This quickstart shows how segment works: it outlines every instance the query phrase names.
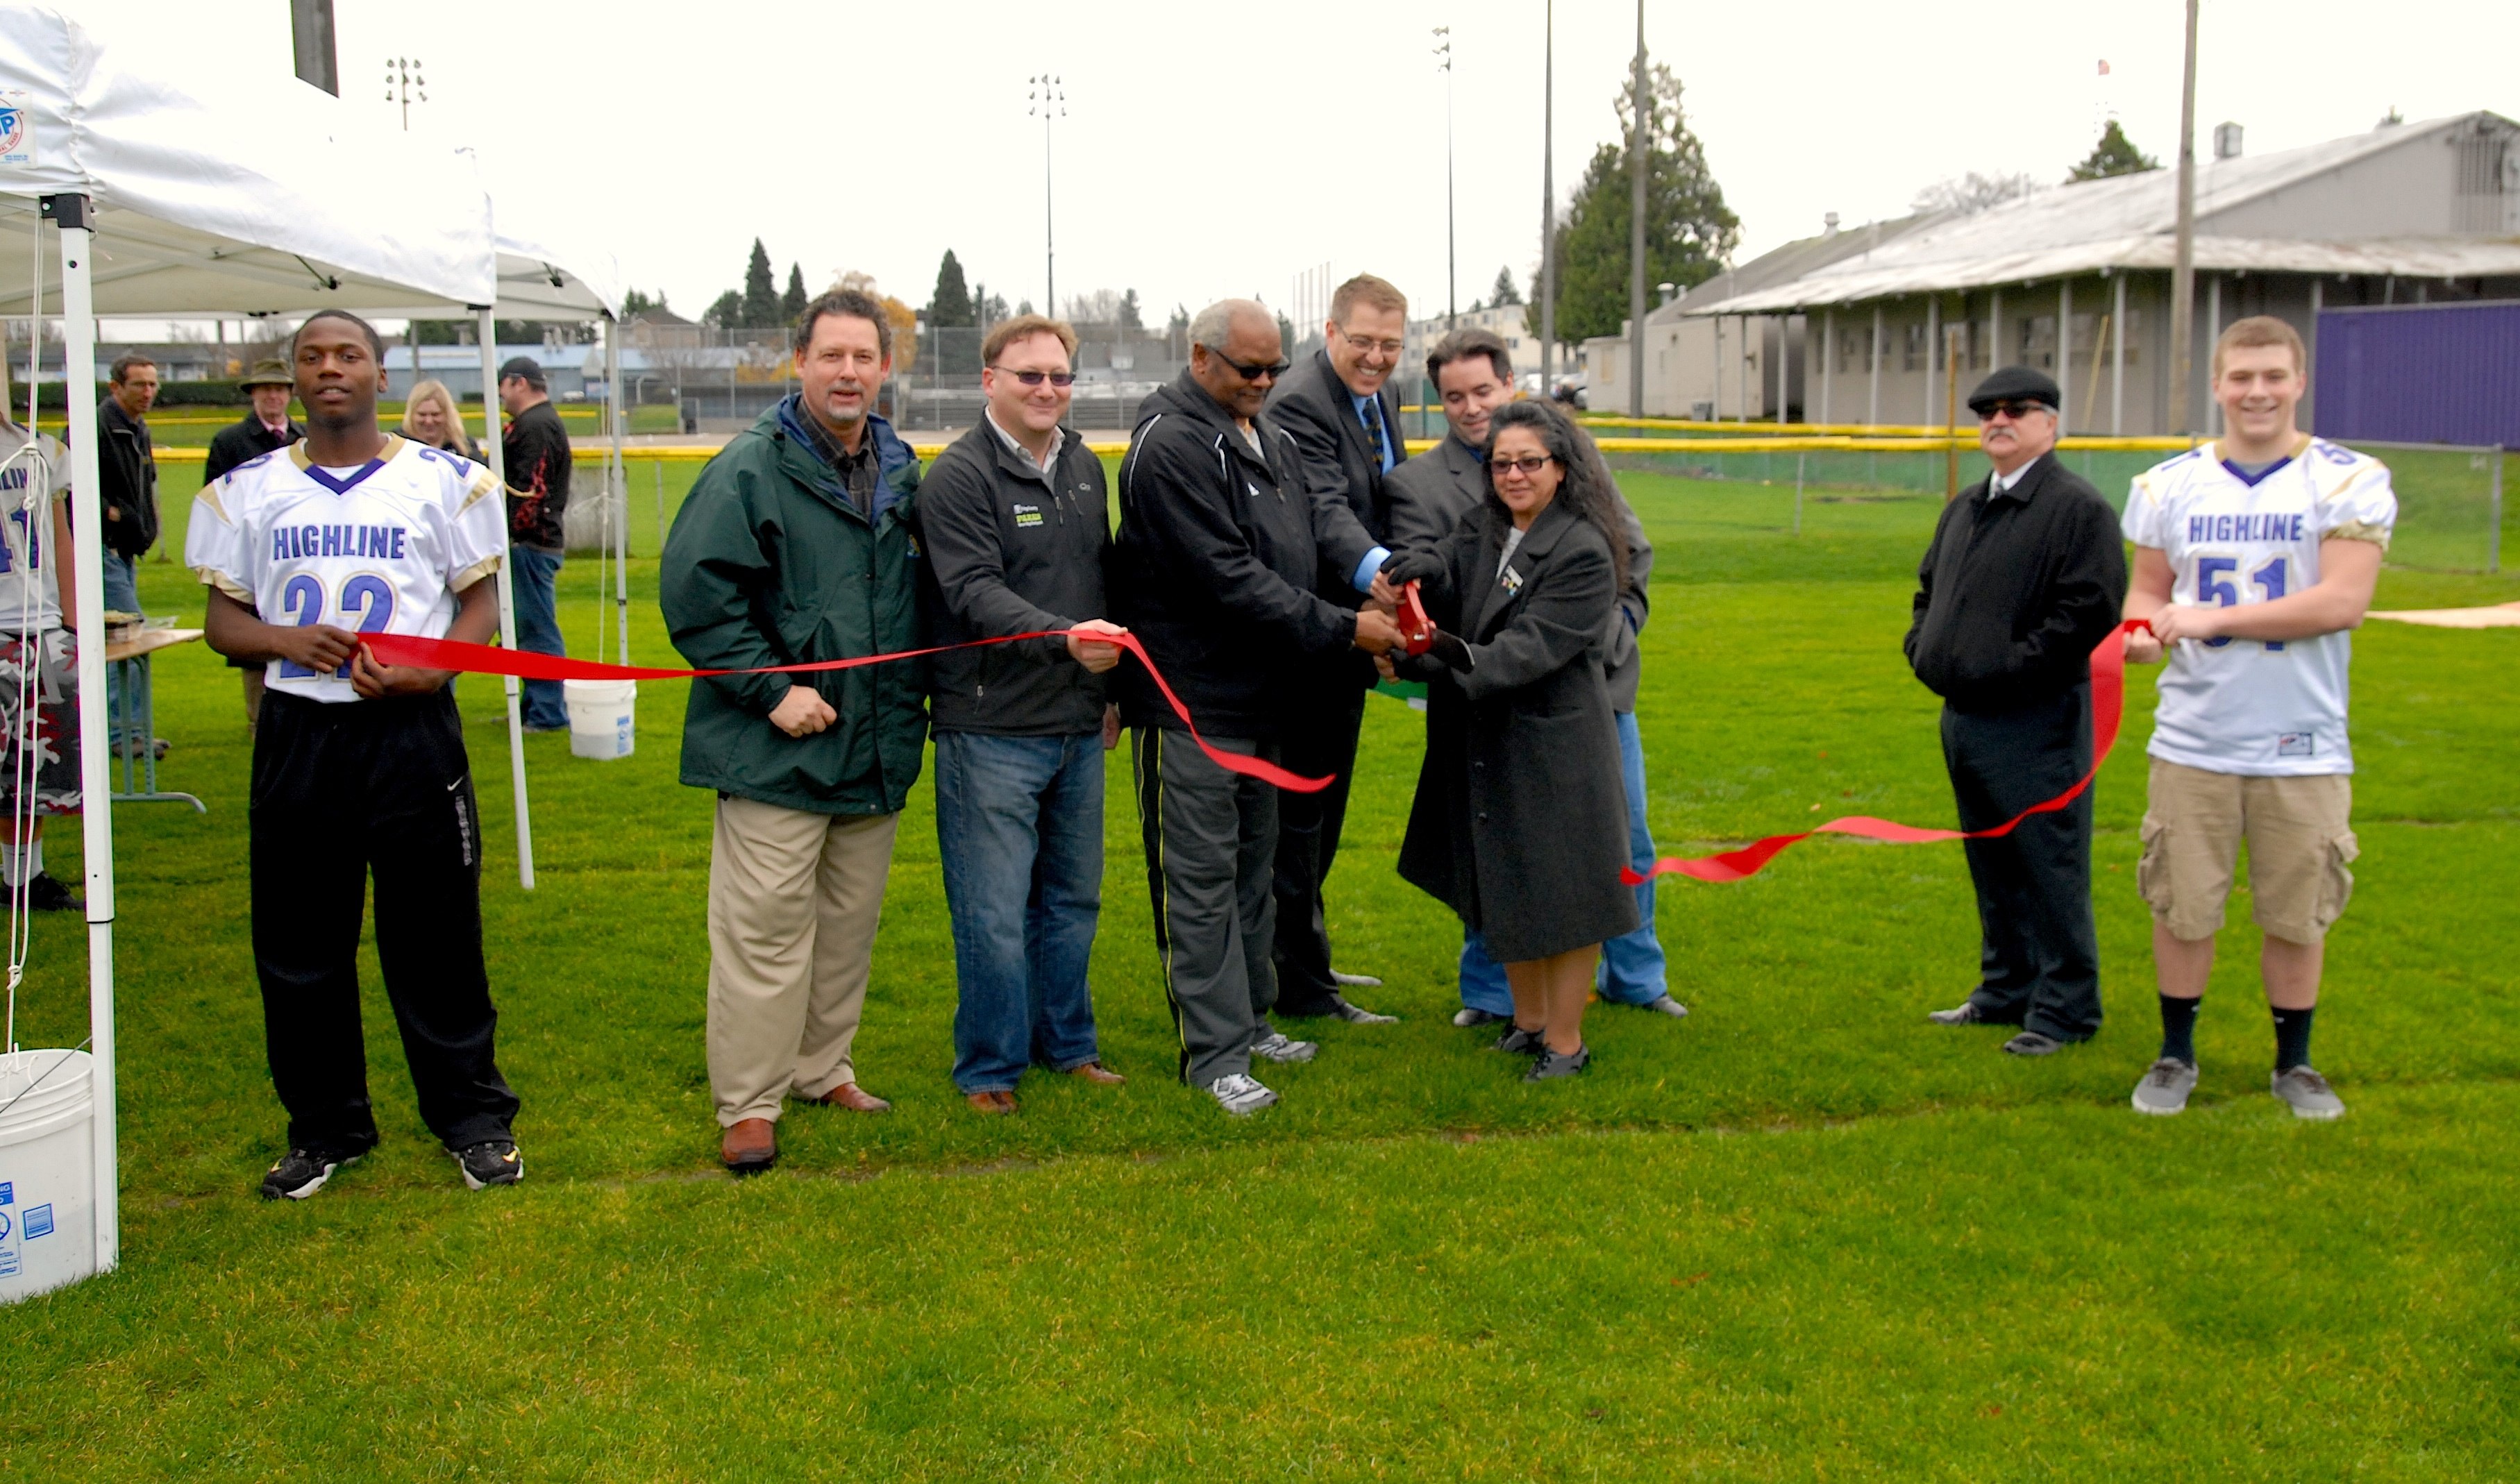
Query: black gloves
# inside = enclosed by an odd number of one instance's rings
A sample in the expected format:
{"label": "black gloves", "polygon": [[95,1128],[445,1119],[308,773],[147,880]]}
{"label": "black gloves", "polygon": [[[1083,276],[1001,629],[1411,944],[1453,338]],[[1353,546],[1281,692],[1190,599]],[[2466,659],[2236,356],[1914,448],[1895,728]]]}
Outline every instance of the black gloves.
{"label": "black gloves", "polygon": [[1466,644],[1459,636],[1437,629],[1427,651],[1427,654],[1458,673],[1468,673],[1474,666],[1474,660]]}
{"label": "black gloves", "polygon": [[1393,555],[1379,570],[1392,587],[1399,588],[1412,581],[1423,581],[1443,575],[1447,568],[1441,559],[1430,551]]}

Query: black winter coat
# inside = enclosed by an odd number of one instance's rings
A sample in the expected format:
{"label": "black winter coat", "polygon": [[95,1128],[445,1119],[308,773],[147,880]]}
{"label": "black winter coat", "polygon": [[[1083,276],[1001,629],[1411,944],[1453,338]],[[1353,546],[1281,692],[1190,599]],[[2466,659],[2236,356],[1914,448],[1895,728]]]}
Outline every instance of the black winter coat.
{"label": "black winter coat", "polygon": [[1400,858],[1400,875],[1452,907],[1501,962],[1528,961],[1605,941],[1640,925],[1634,892],[1619,879],[1628,858],[1627,814],[1617,732],[1603,677],[1605,628],[1618,604],[1610,548],[1594,524],[1553,504],[1538,516],[1499,577],[1503,532],[1485,519],[1465,519],[1437,549],[1445,573],[1421,581],[1420,595],[1439,627],[1467,641],[1474,667],[1461,674],[1420,657],[1410,671],[1429,681],[1427,746]]}
{"label": "black winter coat", "polygon": [[[928,469],[910,507],[909,521],[922,548],[921,592],[935,645],[1067,627],[1082,619],[1106,617],[1104,561],[1110,548],[1105,474],[1099,456],[1069,431],[1045,483],[984,419],[945,450]],[[1104,706],[1104,681],[1074,661],[1060,638],[946,652],[930,659],[932,729],[1009,736],[1066,736],[1098,731]]]}
{"label": "black winter coat", "polygon": [[153,443],[145,422],[131,417],[110,398],[100,403],[98,423],[101,492],[106,547],[129,560],[136,560],[156,543],[159,530],[159,513],[156,494],[157,478]]}
{"label": "black winter coat", "polygon": [[[1323,659],[1353,645],[1355,615],[1315,594],[1315,575],[1325,562],[1356,567],[1373,545],[1340,504],[1310,497],[1293,443],[1265,414],[1255,420],[1260,451],[1247,444],[1230,413],[1185,373],[1147,399],[1119,476],[1120,518],[1108,573],[1111,618],[1135,632],[1206,733],[1234,739],[1275,740],[1285,734]],[[1141,666],[1126,660],[1111,676],[1124,718],[1131,726],[1181,726]]]}
{"label": "black winter coat", "polygon": [[2128,582],[2119,518],[2091,483],[2061,465],[2051,452],[2033,462],[2010,491],[1989,498],[1989,480],[1981,479],[1946,505],[1920,566],[1912,621],[1903,649],[1920,682],[1963,713],[2001,712],[2048,700],[2088,682],[2090,653],[2118,624]]}
{"label": "black winter coat", "polygon": [[304,436],[304,428],[284,415],[285,432],[275,436],[256,415],[249,413],[240,422],[220,430],[212,439],[205,461],[202,482],[206,485],[250,460],[292,444]]}

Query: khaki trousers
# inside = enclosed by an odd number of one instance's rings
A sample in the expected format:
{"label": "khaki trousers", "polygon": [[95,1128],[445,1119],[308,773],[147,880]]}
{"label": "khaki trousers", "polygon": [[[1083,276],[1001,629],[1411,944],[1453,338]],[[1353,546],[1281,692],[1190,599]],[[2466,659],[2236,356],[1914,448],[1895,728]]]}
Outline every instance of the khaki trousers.
{"label": "khaki trousers", "polygon": [[708,909],[711,957],[707,1009],[707,1053],[711,1084],[722,1127],[749,1118],[779,1119],[786,1096],[816,1098],[856,1079],[850,1050],[858,1029],[898,815],[826,815],[727,796],[717,803]]}

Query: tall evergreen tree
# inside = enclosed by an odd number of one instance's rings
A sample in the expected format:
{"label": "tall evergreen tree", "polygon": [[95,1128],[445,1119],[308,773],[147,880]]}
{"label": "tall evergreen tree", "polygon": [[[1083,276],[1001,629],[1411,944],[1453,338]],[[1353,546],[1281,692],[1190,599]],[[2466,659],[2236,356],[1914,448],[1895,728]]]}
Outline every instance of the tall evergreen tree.
{"label": "tall evergreen tree", "polygon": [[634,287],[626,292],[622,308],[622,316],[624,320],[649,312],[663,311],[667,309],[665,295],[662,290],[652,295]]}
{"label": "tall evergreen tree", "polygon": [[968,287],[964,270],[955,253],[947,248],[940,262],[928,309],[928,321],[931,326],[943,329],[973,328],[977,323],[976,306]]}
{"label": "tall evergreen tree", "polygon": [[802,279],[800,266],[791,261],[790,275],[781,299],[781,322],[783,326],[793,326],[802,316],[810,301]]}
{"label": "tall evergreen tree", "polygon": [[745,328],[776,328],[780,323],[780,304],[770,260],[760,239],[755,238],[744,276],[741,304],[741,323]]}
{"label": "tall evergreen tree", "polygon": [[1489,294],[1489,303],[1494,306],[1519,305],[1525,302],[1508,266],[1501,268]]}
{"label": "tall evergreen tree", "polygon": [[1124,292],[1117,307],[1117,320],[1119,327],[1125,330],[1144,330],[1143,311],[1138,292],[1133,287]]}
{"label": "tall evergreen tree", "polygon": [[2159,160],[2141,153],[2126,136],[2118,120],[2110,118],[2090,156],[2070,169],[2067,184],[2151,171],[2161,168]]}
{"label": "tall evergreen tree", "polygon": [[743,297],[736,291],[730,290],[723,292],[702,315],[702,323],[711,327],[721,329],[742,328],[744,322]]}
{"label": "tall evergreen tree", "polygon": [[[1646,233],[1648,285],[1669,282],[1686,289],[1707,280],[1720,270],[1738,243],[1739,225],[1706,164],[1702,145],[1686,125],[1681,85],[1666,65],[1656,63],[1651,68],[1648,130]],[[1598,146],[1557,230],[1557,335],[1566,342],[1618,333],[1628,313],[1632,187],[1628,150],[1630,98],[1624,88],[1617,101],[1621,142]],[[1540,330],[1537,287],[1525,320],[1532,334]]]}

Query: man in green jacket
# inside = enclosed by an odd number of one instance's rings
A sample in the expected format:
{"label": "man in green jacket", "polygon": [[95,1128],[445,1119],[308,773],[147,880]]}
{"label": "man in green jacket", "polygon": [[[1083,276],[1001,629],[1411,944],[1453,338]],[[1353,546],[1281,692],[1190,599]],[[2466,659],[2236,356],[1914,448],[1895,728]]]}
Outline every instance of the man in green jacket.
{"label": "man in green jacket", "polygon": [[[852,1056],[898,814],[921,768],[927,721],[919,660],[796,675],[731,675],[695,682],[687,710],[681,781],[717,791],[709,910],[708,1063],[727,1167],[741,1175],[768,1169],[776,1159],[775,1123],[788,1097],[872,1114],[890,1105],[858,1087]],[[799,389],[736,437],[702,472],[676,518],[661,559],[660,603],[675,647],[693,667],[745,670],[910,650],[921,646],[915,544],[903,517],[921,472],[915,456],[872,407],[890,367],[891,329],[878,302],[843,289],[809,304],[793,334]]]}

